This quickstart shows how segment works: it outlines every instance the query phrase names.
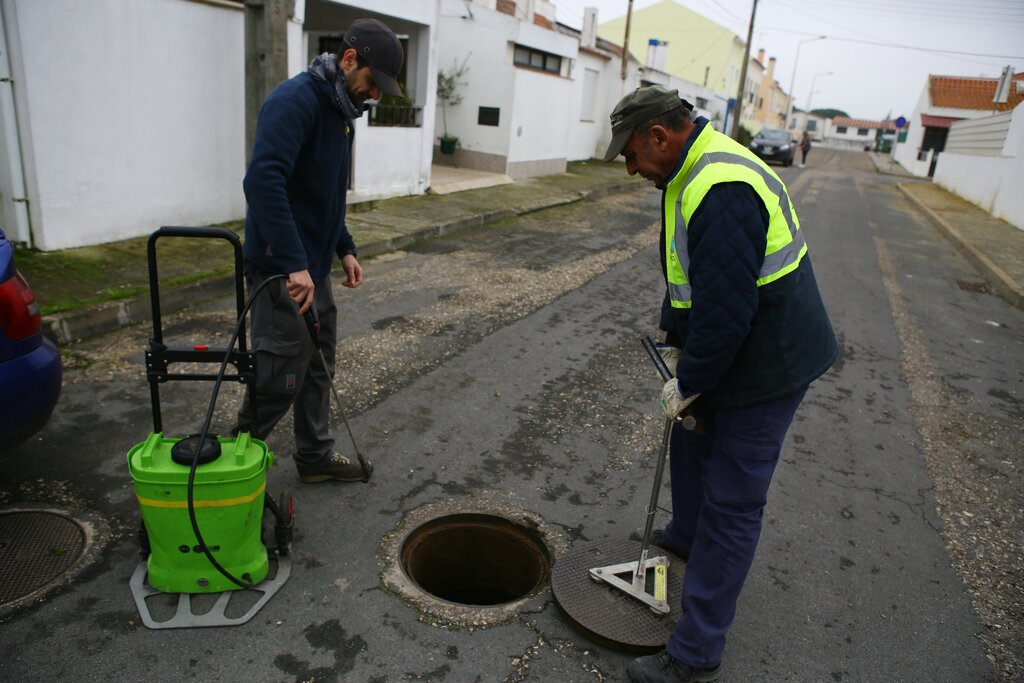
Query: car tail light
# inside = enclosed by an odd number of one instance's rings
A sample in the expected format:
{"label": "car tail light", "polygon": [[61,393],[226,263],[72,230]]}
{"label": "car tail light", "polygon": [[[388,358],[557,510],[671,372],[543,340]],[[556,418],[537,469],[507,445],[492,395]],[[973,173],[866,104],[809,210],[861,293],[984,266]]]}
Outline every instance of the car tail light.
{"label": "car tail light", "polygon": [[41,324],[41,318],[34,294],[21,274],[16,272],[14,276],[0,285],[0,329],[8,339],[17,340],[26,338],[39,331]]}

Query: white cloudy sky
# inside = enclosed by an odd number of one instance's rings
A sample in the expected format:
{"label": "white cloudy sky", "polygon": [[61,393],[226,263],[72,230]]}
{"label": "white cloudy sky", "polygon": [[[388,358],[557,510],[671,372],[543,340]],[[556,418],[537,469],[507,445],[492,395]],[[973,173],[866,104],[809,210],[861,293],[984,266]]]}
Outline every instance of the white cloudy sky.
{"label": "white cloudy sky", "polygon": [[[893,117],[910,115],[922,91],[928,74],[998,77],[1006,64],[1014,67],[1016,73],[1024,72],[1024,0],[758,0],[751,51],[753,57],[762,46],[768,56],[777,57],[776,79],[788,92],[800,43],[793,90],[797,107],[805,108],[813,81],[812,108],[832,107],[846,111],[851,117],[881,120],[891,111]],[[746,39],[753,0],[676,0]],[[629,0],[553,0],[561,23],[579,28],[585,7],[598,7],[598,23],[626,15]],[[634,0],[634,11],[654,4],[659,0]],[[646,45],[631,51],[642,60],[646,53]],[[825,39],[801,42],[822,35]]]}

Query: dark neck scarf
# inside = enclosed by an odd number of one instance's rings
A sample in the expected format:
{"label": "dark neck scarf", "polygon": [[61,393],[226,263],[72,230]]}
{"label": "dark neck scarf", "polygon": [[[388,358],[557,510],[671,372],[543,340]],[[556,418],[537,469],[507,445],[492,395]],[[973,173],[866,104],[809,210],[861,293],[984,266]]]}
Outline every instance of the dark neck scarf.
{"label": "dark neck scarf", "polygon": [[315,58],[308,67],[308,71],[312,77],[325,83],[331,88],[335,107],[349,120],[353,120],[362,116],[362,109],[356,106],[348,95],[346,82],[343,74],[338,68],[338,62],[335,54],[325,52]]}

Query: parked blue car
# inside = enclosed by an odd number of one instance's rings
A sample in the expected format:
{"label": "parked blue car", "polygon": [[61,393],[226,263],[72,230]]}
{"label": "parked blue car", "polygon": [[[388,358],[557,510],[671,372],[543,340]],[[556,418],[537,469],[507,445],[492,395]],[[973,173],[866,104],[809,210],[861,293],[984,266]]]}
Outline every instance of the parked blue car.
{"label": "parked blue car", "polygon": [[13,245],[8,241],[4,232],[0,229],[0,454],[6,452],[30,437],[43,427],[49,418],[59,398],[62,380],[62,365],[59,353],[52,342],[42,336],[41,319],[34,294],[23,277],[16,271]]}

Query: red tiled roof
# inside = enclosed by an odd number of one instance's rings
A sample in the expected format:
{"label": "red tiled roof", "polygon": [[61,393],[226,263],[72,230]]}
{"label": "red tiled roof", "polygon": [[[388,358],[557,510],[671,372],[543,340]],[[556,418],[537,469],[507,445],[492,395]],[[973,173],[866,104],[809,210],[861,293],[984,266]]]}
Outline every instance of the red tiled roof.
{"label": "red tiled roof", "polygon": [[926,114],[921,114],[922,124],[923,126],[933,128],[949,128],[951,124],[962,119],[963,118],[947,117],[933,116]]}
{"label": "red tiled roof", "polygon": [[854,128],[882,129],[891,131],[896,130],[894,122],[890,121],[879,121],[856,119],[845,117],[835,117],[833,120],[833,126],[844,126]]}
{"label": "red tiled roof", "polygon": [[[995,106],[992,101],[998,84],[999,78],[972,78],[929,75],[929,95],[932,106],[936,107],[991,111],[995,109],[1001,112],[1011,110],[1024,101],[1024,94],[1018,93],[1016,86],[1012,84],[1007,102]],[[1013,82],[1024,81],[1024,73],[1013,76]]]}

